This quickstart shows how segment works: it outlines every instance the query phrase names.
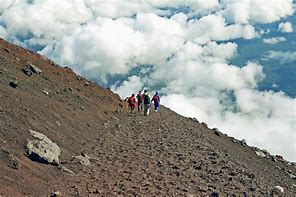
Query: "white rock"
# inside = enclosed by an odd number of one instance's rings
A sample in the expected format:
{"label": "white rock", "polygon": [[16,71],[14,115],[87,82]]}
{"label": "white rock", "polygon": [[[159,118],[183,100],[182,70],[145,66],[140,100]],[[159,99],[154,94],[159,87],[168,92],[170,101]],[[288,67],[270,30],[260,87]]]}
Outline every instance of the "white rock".
{"label": "white rock", "polygon": [[29,65],[32,71],[38,74],[42,72],[42,70],[35,66],[36,65],[30,64]]}
{"label": "white rock", "polygon": [[78,160],[79,160],[79,162],[83,165],[87,166],[90,165],[90,161],[88,157],[85,157],[81,155],[73,157]]}
{"label": "white rock", "polygon": [[51,141],[48,137],[41,133],[31,130],[30,131],[30,132],[33,136],[34,137],[38,139],[34,140],[28,140],[27,146],[27,150],[29,158],[35,161],[41,162],[44,163],[59,164],[59,160],[58,158],[61,152],[61,150],[57,144]]}
{"label": "white rock", "polygon": [[261,157],[266,157],[266,156],[262,151],[258,150],[259,151],[255,151],[256,154]]}
{"label": "white rock", "polygon": [[284,188],[280,186],[275,186],[274,188],[278,191],[282,193],[284,193]]}
{"label": "white rock", "polygon": [[291,178],[295,180],[296,180],[296,176],[293,174],[289,174],[290,178]]}

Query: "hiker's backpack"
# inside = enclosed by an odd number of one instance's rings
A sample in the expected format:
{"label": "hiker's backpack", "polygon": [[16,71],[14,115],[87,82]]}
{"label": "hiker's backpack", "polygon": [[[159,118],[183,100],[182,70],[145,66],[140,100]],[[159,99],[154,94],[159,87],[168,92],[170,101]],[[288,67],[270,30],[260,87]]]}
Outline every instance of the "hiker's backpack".
{"label": "hiker's backpack", "polygon": [[159,101],[158,96],[156,95],[154,95],[153,99],[154,103],[158,103]]}
{"label": "hiker's backpack", "polygon": [[137,96],[138,101],[141,102],[143,101],[143,96],[145,95],[139,94]]}
{"label": "hiker's backpack", "polygon": [[128,104],[131,106],[134,105],[134,102],[131,96],[128,100]]}
{"label": "hiker's backpack", "polygon": [[143,96],[144,98],[144,104],[150,104],[150,99],[149,95],[144,94]]}

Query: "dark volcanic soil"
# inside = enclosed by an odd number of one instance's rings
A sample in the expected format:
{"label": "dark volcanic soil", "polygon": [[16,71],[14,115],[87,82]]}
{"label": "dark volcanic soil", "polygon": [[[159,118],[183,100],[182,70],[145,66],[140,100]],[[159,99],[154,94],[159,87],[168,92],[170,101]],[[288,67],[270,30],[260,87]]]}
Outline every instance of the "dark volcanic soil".
{"label": "dark volcanic soil", "polygon": [[[209,129],[205,124],[193,119],[183,117],[164,107],[157,113],[152,112],[150,116],[146,117],[139,113],[130,114],[124,111],[120,111],[122,103],[117,95],[108,90],[97,86],[72,72],[70,68],[61,68],[45,58],[14,45],[7,44],[4,40],[0,40],[0,196],[50,196],[51,192],[60,192],[65,196],[296,196],[296,181],[292,175],[296,175],[296,165],[285,161],[280,157],[269,155],[261,157],[254,153],[257,149],[217,131]],[[31,161],[27,156],[26,149],[27,140],[32,138],[29,129],[41,132],[58,144],[61,149],[60,162],[58,166]],[[22,71],[30,62],[42,70],[42,73],[28,76]],[[82,155],[90,156],[90,165],[83,165],[72,157]],[[283,193],[276,190],[274,186],[280,186],[284,189]],[[11,87],[11,82],[16,83],[17,87]]]}

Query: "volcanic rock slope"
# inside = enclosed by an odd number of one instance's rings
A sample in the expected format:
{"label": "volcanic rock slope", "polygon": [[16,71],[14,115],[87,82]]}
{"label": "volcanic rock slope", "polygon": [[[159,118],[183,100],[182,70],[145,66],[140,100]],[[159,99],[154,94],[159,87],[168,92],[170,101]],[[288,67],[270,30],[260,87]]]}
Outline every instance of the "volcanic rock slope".
{"label": "volcanic rock slope", "polygon": [[[0,196],[153,196],[296,196],[295,164],[286,161],[279,156],[273,156],[254,147],[250,147],[244,142],[227,136],[216,129],[209,129],[205,123],[200,123],[195,119],[183,117],[163,106],[158,113],[151,112],[150,116],[145,116],[141,113],[128,114],[124,108],[124,104],[117,95],[75,74],[71,69],[58,66],[51,61],[40,55],[0,40]],[[34,140],[31,132],[39,132],[58,145],[61,151],[58,162],[51,164],[30,156],[26,146],[28,142]]]}

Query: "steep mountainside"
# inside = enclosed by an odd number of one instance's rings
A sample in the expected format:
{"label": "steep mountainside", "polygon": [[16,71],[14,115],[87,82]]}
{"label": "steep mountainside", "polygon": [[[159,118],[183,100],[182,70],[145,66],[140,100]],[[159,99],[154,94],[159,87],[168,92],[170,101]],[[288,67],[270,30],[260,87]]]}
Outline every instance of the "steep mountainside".
{"label": "steep mountainside", "polygon": [[[209,129],[205,123],[200,123],[195,119],[185,118],[162,106],[158,113],[153,112],[147,117],[140,113],[128,114],[122,107],[123,103],[118,96],[107,89],[102,88],[74,73],[68,68],[59,67],[49,60],[37,54],[0,40],[0,196],[156,196],[296,196],[296,163],[289,163],[279,156],[272,156],[266,151],[262,151],[254,147],[249,147],[246,143],[227,136],[216,129]],[[34,140],[30,130],[42,133],[59,146],[61,151],[58,162],[54,164],[40,163],[40,159],[29,155],[27,143]]]}

